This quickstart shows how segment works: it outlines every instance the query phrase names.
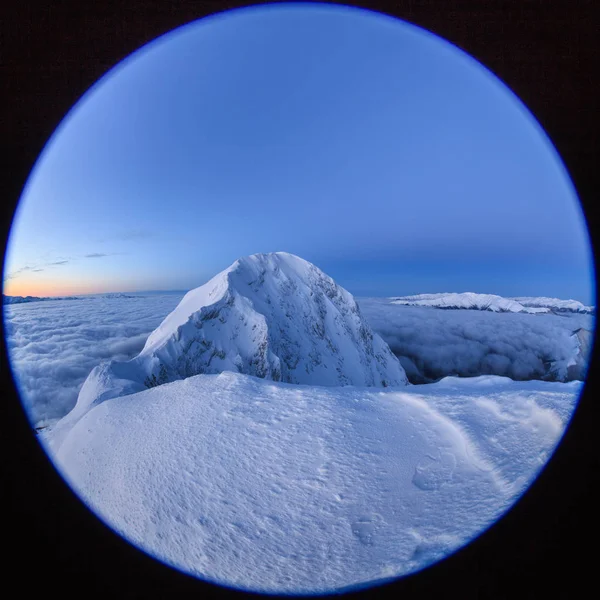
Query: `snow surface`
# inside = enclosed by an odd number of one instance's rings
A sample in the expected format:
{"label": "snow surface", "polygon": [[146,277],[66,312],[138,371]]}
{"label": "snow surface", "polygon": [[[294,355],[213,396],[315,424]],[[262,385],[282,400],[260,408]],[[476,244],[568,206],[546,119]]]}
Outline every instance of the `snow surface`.
{"label": "snow surface", "polygon": [[482,310],[446,310],[429,307],[401,305],[392,300],[383,298],[357,298],[361,312],[371,326],[389,345],[404,367],[411,382],[425,383],[450,375],[471,376],[490,374],[510,377],[515,380],[542,379],[564,381],[585,379],[596,319],[593,315],[567,312],[534,315],[508,312],[498,313]]}
{"label": "snow surface", "polygon": [[261,593],[324,593],[407,574],[446,556],[479,534],[509,508],[544,465],[563,432],[581,389],[581,383],[519,382],[489,375],[470,379],[446,378],[435,384],[383,389],[352,387],[341,388],[291,385],[227,371],[219,375],[198,375],[124,397],[113,398],[93,407],[78,420],[65,419],[39,436],[70,485],[103,520],[140,548],[177,568],[213,582]]}
{"label": "snow surface", "polygon": [[383,387],[408,384],[404,369],[384,341],[374,333],[363,318],[352,296],[311,263],[289,253],[257,254],[239,259],[204,285],[187,293],[178,305],[151,334],[139,355],[128,362],[112,361],[94,368],[80,390],[75,411],[80,413],[91,405],[113,397],[134,393],[153,386],[203,373],[238,372],[272,380],[291,383],[335,386],[352,385]]}
{"label": "snow surface", "polygon": [[520,303],[514,299],[508,299],[500,296],[489,294],[482,294],[470,292],[452,293],[422,294],[412,296],[396,297],[390,299],[393,304],[419,306],[430,306],[438,308],[461,309],[486,310],[491,312],[540,313],[549,312],[550,308],[543,306],[533,307],[535,306],[528,307]]}

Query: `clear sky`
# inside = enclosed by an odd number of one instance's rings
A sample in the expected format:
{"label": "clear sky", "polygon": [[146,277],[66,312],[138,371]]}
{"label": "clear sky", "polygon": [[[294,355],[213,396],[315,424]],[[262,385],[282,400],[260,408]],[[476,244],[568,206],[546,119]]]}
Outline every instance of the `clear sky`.
{"label": "clear sky", "polygon": [[58,295],[107,291],[132,291],[195,288],[241,256],[258,252],[288,251],[315,263],[355,295],[402,295],[422,292],[469,291],[507,295],[548,295],[594,303],[591,253],[582,211],[562,163],[542,129],[514,95],[479,63],[430,33],[386,16],[346,7],[298,4],[242,9],[207,18],[167,34],[126,59],[88,91],[62,122],[35,166],[17,211],[5,266],[4,294]]}

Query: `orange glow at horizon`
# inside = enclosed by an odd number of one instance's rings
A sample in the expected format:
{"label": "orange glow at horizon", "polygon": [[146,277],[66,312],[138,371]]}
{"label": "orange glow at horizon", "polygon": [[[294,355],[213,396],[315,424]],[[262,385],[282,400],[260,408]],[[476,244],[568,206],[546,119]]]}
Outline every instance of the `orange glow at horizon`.
{"label": "orange glow at horizon", "polygon": [[29,280],[22,278],[14,280],[10,280],[5,281],[2,294],[10,296],[30,296],[47,297],[114,292],[120,292],[116,285],[110,285],[108,281],[101,285],[96,282],[74,282],[68,279],[60,280],[56,279],[50,280]]}

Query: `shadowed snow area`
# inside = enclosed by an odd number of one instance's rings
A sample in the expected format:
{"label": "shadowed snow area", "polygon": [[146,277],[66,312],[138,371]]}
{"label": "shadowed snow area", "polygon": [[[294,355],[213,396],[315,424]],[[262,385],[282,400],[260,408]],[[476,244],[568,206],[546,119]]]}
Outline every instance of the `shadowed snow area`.
{"label": "shadowed snow area", "polygon": [[372,332],[351,295],[311,263],[288,253],[257,254],[239,259],[204,285],[189,292],[148,338],[143,349],[137,357],[127,362],[112,361],[94,368],[82,387],[74,410],[79,413],[95,403],[194,375],[234,371],[272,380],[291,383],[335,386],[352,385],[381,387],[403,385],[408,382],[404,370],[385,342]]}
{"label": "shadowed snow area", "polygon": [[394,299],[378,298],[358,298],[358,303],[362,313],[373,329],[386,341],[405,369],[412,383],[425,383],[450,375],[469,377],[487,374],[506,376],[516,380],[541,379],[557,381],[584,380],[592,343],[595,315],[576,312],[533,314],[479,310],[451,310],[432,307],[399,305]]}
{"label": "shadowed snow area", "polygon": [[165,562],[209,581],[260,592],[314,593],[334,591],[415,571],[457,549],[497,519],[531,482],[557,443],[572,412],[581,387],[581,383],[516,382],[500,377],[447,378],[435,384],[384,389],[297,386],[229,372],[218,375],[199,375],[96,405],[78,420],[66,418],[56,428],[40,435],[64,476],[95,512],[125,537]]}

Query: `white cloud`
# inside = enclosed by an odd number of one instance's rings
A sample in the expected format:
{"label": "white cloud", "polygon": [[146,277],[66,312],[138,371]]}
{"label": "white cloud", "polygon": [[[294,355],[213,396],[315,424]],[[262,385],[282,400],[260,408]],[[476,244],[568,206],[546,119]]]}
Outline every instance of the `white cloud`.
{"label": "white cloud", "polygon": [[[81,386],[92,368],[106,360],[129,360],[141,350],[147,337],[177,305],[182,295],[152,295],[144,297],[91,298],[5,306],[5,324],[9,353],[24,404],[34,424],[39,425],[62,417],[74,406]],[[546,375],[551,364],[565,366],[577,351],[577,343],[571,332],[581,327],[592,330],[595,318],[590,315],[538,315],[503,313],[499,314],[469,310],[441,310],[419,307],[392,305],[386,299],[357,299],[363,315],[399,357],[411,381],[422,382],[453,374],[468,376],[494,374],[519,379],[537,379]]]}
{"label": "white cloud", "polygon": [[93,367],[106,359],[129,360],[141,350],[148,335],[179,302],[181,295],[155,295],[157,296],[122,298],[89,298],[77,300],[46,302],[5,306],[5,328],[10,359],[24,404],[34,424],[39,425],[64,416],[75,404],[80,387]]}
{"label": "white cloud", "polygon": [[519,380],[544,378],[553,370],[557,379],[569,379],[565,371],[569,361],[578,355],[578,340],[572,333],[580,327],[590,330],[594,328],[594,316],[582,314],[542,314],[496,313],[473,310],[444,310],[426,307],[405,306],[392,304],[386,299],[364,298],[357,300],[362,312],[373,329],[381,335],[401,361],[410,379],[414,382],[430,381],[449,375],[472,376],[484,374],[495,374]]}

